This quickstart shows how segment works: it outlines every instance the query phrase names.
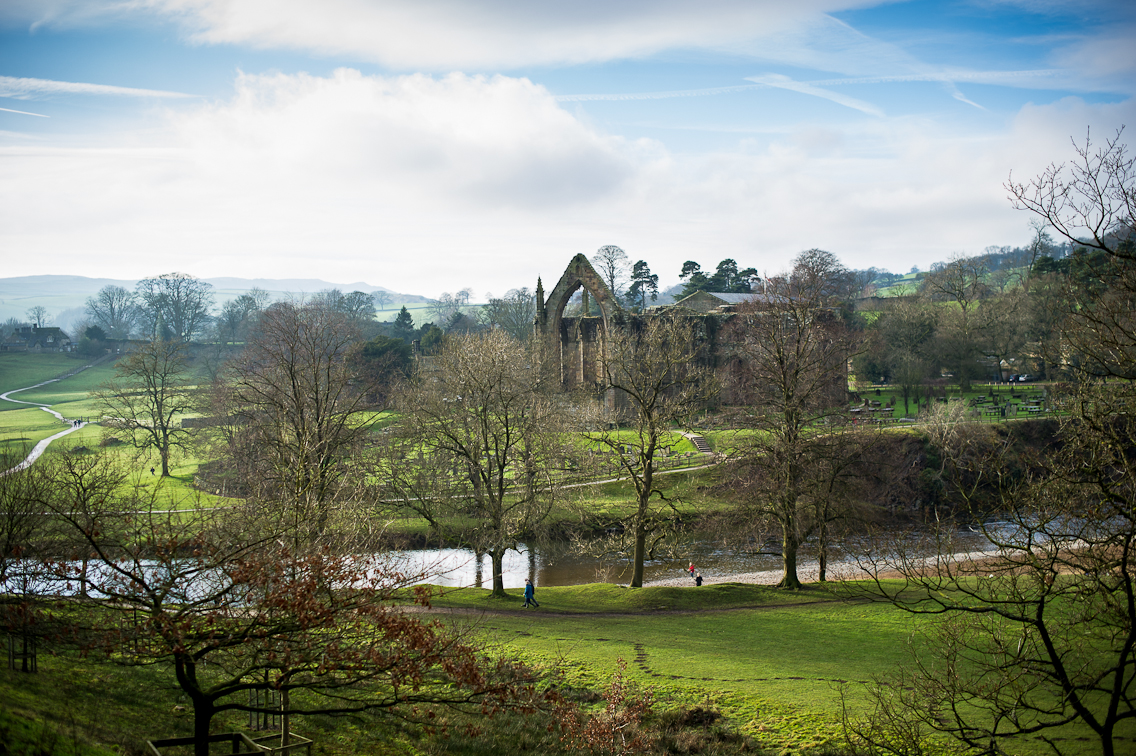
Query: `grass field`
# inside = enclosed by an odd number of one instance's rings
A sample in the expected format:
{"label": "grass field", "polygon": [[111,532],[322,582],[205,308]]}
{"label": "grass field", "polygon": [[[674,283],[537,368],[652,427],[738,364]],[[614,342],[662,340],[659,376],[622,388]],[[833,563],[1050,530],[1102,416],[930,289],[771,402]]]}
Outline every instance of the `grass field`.
{"label": "grass field", "polygon": [[[157,492],[160,501],[171,507],[210,506],[224,504],[224,497],[198,491],[192,485],[200,460],[190,454],[174,456],[170,478],[162,479],[149,473],[150,468],[159,464],[156,455],[138,457],[136,449],[121,445],[105,449],[145,492]],[[89,394],[115,377],[114,361],[107,361],[36,389],[18,392],[11,398],[47,404],[68,419],[98,418],[100,412],[98,401]],[[68,428],[69,424],[39,408],[0,400],[0,452],[18,456],[26,453],[39,441]],[[0,393],[36,384],[84,366],[84,362],[62,354],[0,354]],[[52,444],[45,455],[66,453],[77,447],[99,449],[103,441],[103,428],[93,422]]]}
{"label": "grass field", "polygon": [[[70,354],[56,353],[32,354],[23,353],[0,353],[0,393],[30,386],[82,367],[87,362]],[[0,411],[20,406],[0,401]]]}
{"label": "grass field", "polygon": [[[831,590],[814,586],[795,594],[759,586],[728,584],[692,588],[647,588],[635,590],[602,584],[538,590],[539,610],[521,610],[519,591],[507,599],[489,599],[487,590],[450,590],[433,601],[437,618],[477,634],[491,652],[557,671],[564,690],[600,690],[624,659],[628,680],[654,691],[661,712],[705,707],[722,713],[722,726],[747,738],[762,754],[840,754],[839,715],[842,689],[853,711],[865,710],[870,681],[904,663],[911,649],[919,650],[918,619],[884,604],[839,601]],[[62,653],[42,656],[38,675],[0,669],[0,733],[19,731],[42,742],[55,738],[61,747],[33,753],[74,754],[136,753],[142,739],[187,734],[191,717],[167,667],[123,668],[106,661]],[[315,739],[320,754],[493,754],[540,753],[544,719],[504,715],[496,722],[480,721],[480,735],[463,734],[462,718],[441,712],[456,732],[410,736],[389,718],[374,714],[346,719],[296,717],[295,730]],[[1077,727],[1061,734],[1071,756],[1095,753],[1095,742]],[[1007,753],[1030,756],[1046,753],[1040,741],[1008,744]],[[233,714],[217,717],[217,730],[245,729],[244,716]]]}

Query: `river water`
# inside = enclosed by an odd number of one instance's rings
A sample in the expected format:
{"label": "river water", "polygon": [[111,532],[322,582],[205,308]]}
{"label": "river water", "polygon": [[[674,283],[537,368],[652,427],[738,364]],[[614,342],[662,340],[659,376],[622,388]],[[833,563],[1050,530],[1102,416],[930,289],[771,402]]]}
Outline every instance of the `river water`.
{"label": "river water", "polygon": [[[568,545],[555,543],[540,545],[521,544],[519,550],[506,552],[503,568],[505,588],[521,588],[527,578],[542,586],[562,586],[601,582],[627,584],[632,576],[630,560],[605,561],[574,553]],[[689,577],[688,568],[690,564],[709,581],[722,581],[730,576],[782,570],[780,556],[739,554],[709,540],[697,540],[688,544],[676,557],[645,562],[644,583]],[[491,560],[484,554],[479,561],[472,551],[461,549],[421,549],[397,552],[397,558],[405,563],[409,573],[421,571],[431,575],[425,582],[448,587],[482,586],[492,587]],[[955,549],[969,552],[988,551],[991,545],[978,534],[970,531],[961,531],[956,536]],[[846,550],[838,545],[829,549],[829,568],[834,571],[854,564],[854,545]],[[806,548],[799,554],[798,567],[803,580],[806,572],[816,567],[815,553]]]}

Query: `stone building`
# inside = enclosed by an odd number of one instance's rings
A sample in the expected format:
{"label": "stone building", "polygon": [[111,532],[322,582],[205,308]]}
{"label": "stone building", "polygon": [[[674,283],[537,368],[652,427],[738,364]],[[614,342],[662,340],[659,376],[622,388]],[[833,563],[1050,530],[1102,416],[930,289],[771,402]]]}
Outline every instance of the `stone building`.
{"label": "stone building", "polygon": [[72,350],[72,343],[67,334],[57,327],[21,326],[0,344],[0,351],[13,352],[68,352]]}
{"label": "stone building", "polygon": [[[649,319],[667,312],[692,319],[695,333],[702,342],[698,350],[713,368],[718,358],[716,335],[730,315],[722,312],[703,312],[674,306],[649,309],[646,313],[636,314],[624,309],[604,281],[596,272],[584,254],[578,254],[573,258],[557,283],[546,298],[542,282],[537,279],[535,331],[559,357],[561,383],[565,390],[605,390],[604,362],[607,354],[608,334],[615,333],[615,329],[637,329]],[[580,312],[593,314],[566,315],[565,311],[575,293],[582,290]],[[609,408],[614,406],[615,397],[609,390],[604,399]]]}
{"label": "stone building", "polygon": [[[605,405],[611,410],[619,399],[606,386],[604,369],[609,335],[620,329],[638,329],[651,318],[665,315],[690,319],[697,343],[692,351],[723,378],[720,402],[733,405],[744,399],[729,376],[738,372],[738,350],[731,347],[729,322],[735,317],[734,309],[745,302],[770,307],[769,317],[787,318],[787,301],[778,302],[775,295],[762,293],[746,294],[725,294],[698,292],[672,305],[649,308],[645,313],[632,313],[624,309],[584,254],[578,254],[572,260],[546,298],[541,280],[537,281],[534,331],[559,358],[561,384],[566,391],[578,390],[603,392]],[[847,357],[834,361],[832,375],[833,399],[842,402],[847,395]],[[574,294],[582,289],[580,315],[566,315],[566,310]],[[808,319],[819,324],[830,320],[834,314],[824,311],[808,314]]]}

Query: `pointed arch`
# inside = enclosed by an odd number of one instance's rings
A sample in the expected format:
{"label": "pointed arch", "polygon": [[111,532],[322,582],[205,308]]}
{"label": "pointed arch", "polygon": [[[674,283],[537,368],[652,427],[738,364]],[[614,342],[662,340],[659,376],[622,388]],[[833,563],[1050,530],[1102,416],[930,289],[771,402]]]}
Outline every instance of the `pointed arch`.
{"label": "pointed arch", "polygon": [[564,310],[574,293],[581,288],[586,289],[599,306],[603,320],[605,333],[613,325],[622,320],[623,311],[614,294],[594,269],[584,254],[577,254],[570,262],[562,276],[547,298],[542,332],[546,335],[559,337]]}

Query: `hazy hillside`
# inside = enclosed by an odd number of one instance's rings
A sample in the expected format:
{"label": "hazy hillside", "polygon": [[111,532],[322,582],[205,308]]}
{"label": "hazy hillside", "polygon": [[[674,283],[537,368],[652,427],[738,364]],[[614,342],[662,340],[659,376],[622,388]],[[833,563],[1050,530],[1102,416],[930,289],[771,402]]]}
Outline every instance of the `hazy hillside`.
{"label": "hazy hillside", "polygon": [[[45,306],[55,323],[64,327],[81,318],[86,299],[94,295],[105,286],[116,285],[132,290],[138,281],[65,275],[39,275],[4,278],[0,278],[0,323],[12,317],[24,320],[27,309],[37,305]],[[386,311],[396,305],[427,302],[427,298],[420,295],[397,293],[385,287],[360,282],[336,283],[315,279],[248,279],[231,277],[203,278],[213,286],[217,306],[255,287],[266,290],[274,300],[291,295],[311,294],[325,289],[336,288],[346,292],[357,290],[369,293],[384,291],[389,293],[391,302],[386,305]]]}

